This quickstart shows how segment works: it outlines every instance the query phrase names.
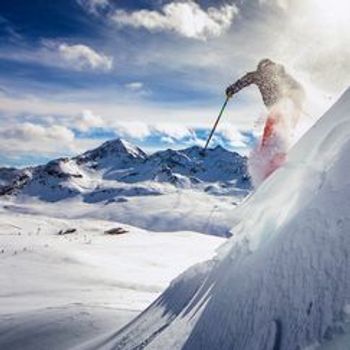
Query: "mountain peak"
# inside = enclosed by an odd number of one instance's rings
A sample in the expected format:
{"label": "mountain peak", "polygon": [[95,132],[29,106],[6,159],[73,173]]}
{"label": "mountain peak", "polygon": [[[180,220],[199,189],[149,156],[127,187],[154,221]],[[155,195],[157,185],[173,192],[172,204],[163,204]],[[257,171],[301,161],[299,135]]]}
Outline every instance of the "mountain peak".
{"label": "mountain peak", "polygon": [[225,151],[227,150],[220,145],[218,145],[212,150]]}
{"label": "mountain peak", "polygon": [[100,146],[92,150],[88,151],[77,157],[78,160],[82,160],[86,161],[91,160],[114,157],[122,157],[127,156],[136,159],[143,159],[146,157],[146,153],[138,147],[123,139],[119,138],[111,140],[105,142]]}
{"label": "mountain peak", "polygon": [[136,157],[142,156],[142,157],[146,155],[140,148],[123,139],[119,138],[111,140],[110,140],[103,143],[99,148],[110,151],[111,152],[118,152],[127,153]]}

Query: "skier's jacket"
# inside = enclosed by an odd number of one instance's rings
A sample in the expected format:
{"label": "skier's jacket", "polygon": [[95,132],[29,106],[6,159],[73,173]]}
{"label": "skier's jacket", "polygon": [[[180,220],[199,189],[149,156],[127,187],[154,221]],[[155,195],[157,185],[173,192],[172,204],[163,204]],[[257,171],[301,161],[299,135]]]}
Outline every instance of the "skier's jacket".
{"label": "skier's jacket", "polygon": [[268,59],[265,59],[260,62],[256,71],[250,72],[245,75],[227,88],[226,93],[228,96],[232,96],[244,88],[252,84],[257,85],[261,93],[265,106],[270,108],[278,103],[282,98],[288,98],[292,100],[297,107],[301,109],[305,94],[303,88],[296,80],[286,73],[285,68],[281,65],[275,63]]}

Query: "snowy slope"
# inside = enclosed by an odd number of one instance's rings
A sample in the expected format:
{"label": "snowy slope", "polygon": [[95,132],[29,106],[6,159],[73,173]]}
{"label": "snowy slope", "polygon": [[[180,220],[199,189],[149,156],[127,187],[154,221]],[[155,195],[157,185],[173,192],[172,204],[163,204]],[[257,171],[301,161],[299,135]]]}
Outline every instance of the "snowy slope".
{"label": "snowy slope", "polygon": [[[12,213],[24,213],[47,216],[64,219],[71,219],[90,218],[113,221],[131,225],[145,229],[160,232],[192,231],[221,236],[230,236],[230,229],[234,221],[231,210],[237,207],[237,199],[230,196],[215,196],[199,191],[180,189],[182,190],[169,190],[161,195],[122,197],[118,200],[110,202],[97,202],[85,203],[81,201],[79,197],[67,199],[52,203],[30,199],[20,199],[5,201],[6,208]],[[165,190],[164,185],[160,189]],[[123,191],[128,190],[124,186]],[[104,192],[98,195],[105,195]]]}
{"label": "snowy slope", "polygon": [[287,164],[271,176],[235,213],[236,224],[233,230],[234,235],[223,247],[215,259],[192,268],[176,279],[160,298],[139,317],[115,335],[84,344],[78,348],[91,349],[205,349],[216,350],[236,349],[241,350],[350,349],[350,180],[346,175],[350,168],[350,88],[340,99],[298,143],[292,151]]}
{"label": "snowy slope", "polygon": [[25,178],[26,178],[26,173],[30,172],[30,170],[22,170],[14,168],[11,168],[4,167],[0,168],[0,194],[4,188],[10,187],[16,182],[18,183]]}
{"label": "snowy slope", "polygon": [[9,168],[3,167],[5,168],[0,168],[0,187],[3,187],[8,185],[11,184],[11,183],[16,176],[17,169],[13,168]]}
{"label": "snowy slope", "polygon": [[[48,216],[13,213],[0,206],[0,349],[13,350],[65,350],[87,340],[114,330],[122,326],[146,307],[164,290],[172,278],[193,264],[211,257],[215,249],[225,239],[189,232],[179,232],[170,234],[149,232],[114,222],[88,219],[72,220],[56,219]],[[106,235],[103,231],[120,226],[130,231],[120,236]],[[59,235],[58,231],[64,231],[73,227],[78,231],[65,235]]]}

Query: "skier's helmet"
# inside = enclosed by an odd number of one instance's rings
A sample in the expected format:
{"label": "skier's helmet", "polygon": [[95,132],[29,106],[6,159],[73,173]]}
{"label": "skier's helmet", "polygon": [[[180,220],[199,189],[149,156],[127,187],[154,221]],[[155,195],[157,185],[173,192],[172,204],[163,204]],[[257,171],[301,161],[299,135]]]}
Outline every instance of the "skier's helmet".
{"label": "skier's helmet", "polygon": [[261,60],[258,65],[257,69],[259,70],[257,71],[265,70],[266,68],[270,68],[272,66],[276,64],[271,60],[266,58],[266,59]]}

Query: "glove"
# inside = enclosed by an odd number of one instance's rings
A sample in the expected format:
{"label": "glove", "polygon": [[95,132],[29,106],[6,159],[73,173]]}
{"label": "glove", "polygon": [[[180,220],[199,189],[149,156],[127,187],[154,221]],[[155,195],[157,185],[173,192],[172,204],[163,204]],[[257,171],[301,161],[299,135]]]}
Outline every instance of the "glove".
{"label": "glove", "polygon": [[229,99],[230,98],[234,95],[234,90],[233,92],[232,86],[229,86],[226,90],[226,95]]}

